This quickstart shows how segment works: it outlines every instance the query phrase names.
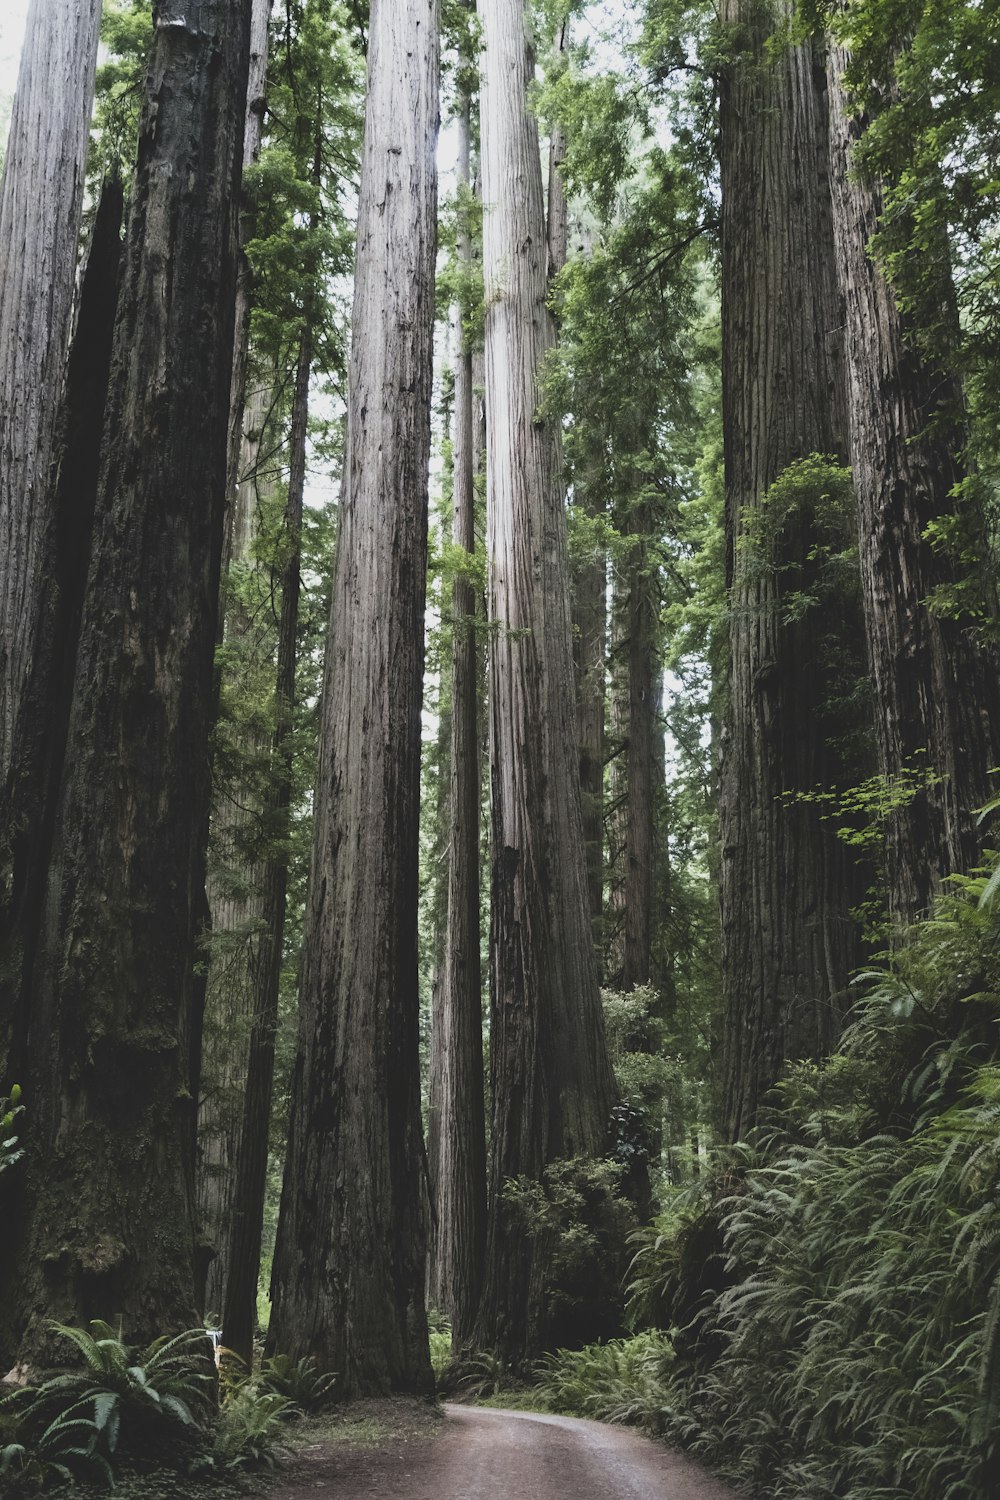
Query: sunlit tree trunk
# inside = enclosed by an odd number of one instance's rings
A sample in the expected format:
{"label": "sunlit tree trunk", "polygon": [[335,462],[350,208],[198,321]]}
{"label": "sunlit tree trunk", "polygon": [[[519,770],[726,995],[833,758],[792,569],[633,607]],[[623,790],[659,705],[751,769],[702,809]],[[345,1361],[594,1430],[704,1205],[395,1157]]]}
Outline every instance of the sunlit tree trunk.
{"label": "sunlit tree trunk", "polygon": [[43,575],[42,562],[52,502],[48,474],[53,459],[71,324],[86,161],[102,0],[80,0],[72,5],[34,0],[29,9],[0,191],[0,785],[9,770],[14,726],[33,656]]}
{"label": "sunlit tree trunk", "polygon": [[520,0],[486,0],[482,7],[485,44],[481,99],[488,446],[488,523],[490,646],[490,770],[492,805],[491,1061],[492,1120],[489,1240],[477,1341],[520,1364],[543,1337],[546,1313],[533,1295],[532,1242],[504,1201],[505,1183],[523,1174],[536,1179],[555,1158],[599,1154],[605,1145],[615,1090],[606,1048],[588,909],[579,782],[569,599],[569,569],[559,424],[538,418],[540,366],[555,337],[547,297],[545,216],[536,122],[528,110],[527,91],[533,69]]}
{"label": "sunlit tree trunk", "polygon": [[[924,911],[946,875],[971,869],[994,838],[988,823],[977,824],[976,811],[997,787],[987,774],[1000,761],[1000,657],[976,618],[961,615],[962,591],[972,584],[976,607],[996,619],[996,593],[990,573],[983,515],[977,496],[956,497],[956,487],[965,479],[963,402],[959,383],[923,358],[897,307],[894,294],[866,250],[882,211],[881,185],[867,174],[851,171],[851,151],[869,122],[852,111],[842,79],[850,54],[832,44],[827,61],[837,260],[846,327],[850,454],[857,499],[863,593],[880,770],[899,789],[900,801],[887,823],[888,885],[892,917],[906,923]],[[934,542],[930,528],[956,527],[951,543]]]}
{"label": "sunlit tree trunk", "polygon": [[424,1306],[425,1208],[418,1041],[418,813],[436,232],[436,149],[438,122],[438,13],[436,0],[410,0],[402,7],[374,0],[368,36],[368,93],[359,210],[347,440],[324,689],[311,882],[289,1144],[272,1284],[271,1347],[339,1372],[339,1390],[347,1394],[432,1387]]}
{"label": "sunlit tree trunk", "polygon": [[[245,255],[241,253],[237,286],[233,365],[230,400],[227,460],[227,503],[223,551],[223,582],[232,557],[234,520],[237,506],[243,444],[252,293],[252,274]],[[250,58],[243,144],[243,171],[257,162],[260,154],[266,95],[270,17],[274,0],[252,0]],[[244,201],[239,231],[242,250],[253,232],[253,208]]]}

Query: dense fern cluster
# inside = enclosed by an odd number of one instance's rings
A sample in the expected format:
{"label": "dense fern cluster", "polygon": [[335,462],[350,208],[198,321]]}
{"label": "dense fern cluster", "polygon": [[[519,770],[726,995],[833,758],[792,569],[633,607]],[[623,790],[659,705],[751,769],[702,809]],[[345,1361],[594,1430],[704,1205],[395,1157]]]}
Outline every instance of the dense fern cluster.
{"label": "dense fern cluster", "polygon": [[643,1237],[633,1268],[633,1313],[673,1323],[673,1358],[650,1336],[556,1357],[543,1372],[542,1395],[556,1408],[639,1423],[689,1447],[733,1479],[776,1500],[972,1500],[1000,1491],[1000,1274],[1000,917],[993,882],[972,878],[911,933],[884,969],[864,976],[867,991],[839,1054],[823,1065],[802,1064],[786,1078],[768,1128],[751,1145],[735,1150],[700,1189],[700,1200]]}
{"label": "dense fern cluster", "polygon": [[328,1401],[336,1376],[320,1372],[313,1359],[295,1361],[280,1355],[264,1361],[258,1372],[251,1372],[228,1350],[213,1364],[209,1337],[203,1329],[191,1329],[172,1338],[160,1337],[142,1351],[131,1347],[107,1323],[95,1320],[89,1330],[53,1323],[53,1332],[70,1348],[75,1367],[53,1374],[38,1386],[13,1387],[0,1397],[0,1493],[16,1500],[81,1480],[111,1488],[119,1475],[164,1469],[205,1480],[271,1461],[279,1447],[282,1427],[290,1419],[319,1408]]}

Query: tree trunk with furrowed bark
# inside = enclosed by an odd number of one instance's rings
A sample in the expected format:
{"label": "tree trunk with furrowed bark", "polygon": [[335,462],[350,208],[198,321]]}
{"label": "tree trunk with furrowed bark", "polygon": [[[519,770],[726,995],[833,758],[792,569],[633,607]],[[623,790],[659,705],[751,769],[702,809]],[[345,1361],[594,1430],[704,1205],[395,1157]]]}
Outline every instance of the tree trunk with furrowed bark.
{"label": "tree trunk with furrowed bark", "polygon": [[[457,573],[452,594],[452,682],[447,915],[443,972],[436,1001],[436,1043],[441,1057],[437,1090],[438,1118],[433,1188],[436,1222],[434,1234],[435,1274],[442,1304],[451,1316],[454,1348],[461,1349],[471,1338],[479,1298],[486,1233],[486,1161],[480,937],[480,825],[481,787],[476,586],[469,574]],[[453,543],[471,558],[475,552],[475,502],[473,357],[458,308],[455,365],[453,469]],[[470,188],[471,101],[465,97],[459,117],[458,184]],[[464,272],[472,272],[473,248],[468,228],[463,228],[456,249]]]}
{"label": "tree trunk with furrowed bark", "polygon": [[[956,489],[966,477],[963,398],[959,382],[927,363],[897,306],[893,292],[867,250],[883,208],[880,184],[864,173],[851,173],[851,154],[869,121],[852,112],[842,78],[851,58],[843,48],[831,43],[827,66],[837,269],[846,325],[850,455],[857,501],[862,583],[880,770],[902,795],[887,824],[887,875],[891,916],[904,924],[924,913],[947,875],[972,869],[995,838],[991,824],[977,822],[976,812],[997,788],[987,773],[1000,761],[1000,654],[975,617],[953,615],[963,588],[972,583],[976,606],[995,621],[997,604],[981,506],[974,492],[961,497]],[[937,545],[928,531],[934,522],[957,528],[954,545]]]}
{"label": "tree trunk with furrowed bark", "polygon": [[342,1394],[432,1389],[425,1310],[425,1174],[420,1112],[418,961],[418,815],[436,234],[438,99],[438,10],[436,0],[411,0],[403,7],[373,0],[368,51],[368,92],[360,194],[347,439],[325,675],[311,880],[289,1142],[272,1284],[270,1347],[338,1372]]}
{"label": "tree trunk with furrowed bark", "polygon": [[485,42],[481,99],[488,446],[488,513],[492,839],[490,1229],[477,1340],[515,1364],[523,1363],[544,1336],[546,1309],[534,1304],[533,1243],[505,1200],[506,1182],[522,1175],[539,1180],[548,1164],[559,1158],[600,1155],[607,1142],[615,1089],[607,1053],[587,899],[573,675],[565,502],[558,423],[539,418],[539,372],[555,332],[547,305],[547,247],[537,128],[526,99],[533,68],[521,0],[486,0],[481,9]]}
{"label": "tree trunk with furrowed bark", "polygon": [[44,581],[43,559],[52,500],[50,484],[72,317],[79,237],[102,0],[63,4],[34,0],[28,14],[0,191],[0,786],[9,771],[14,730],[35,649],[40,594]]}
{"label": "tree trunk with furrowed bark", "polygon": [[194,1308],[194,1095],[200,1038],[191,999],[208,817],[208,739],[225,491],[226,433],[233,347],[238,181],[248,60],[249,3],[226,0],[157,4],[116,323],[89,576],[85,594],[66,755],[32,989],[25,1086],[32,1110],[16,1218],[13,1322],[27,1358],[45,1360],[49,1317],[83,1323],[97,1315],[121,1322],[124,1338],[137,1342],[192,1323]]}
{"label": "tree trunk with furrowed bark", "polygon": [[723,392],[730,632],[729,704],[723,733],[720,801],[724,991],[723,1087],[726,1132],[736,1138],[754,1124],[763,1099],[787,1058],[824,1055],[837,1041],[845,991],[857,953],[856,926],[850,912],[856,894],[850,854],[816,806],[800,795],[845,786],[845,769],[827,731],[828,640],[862,639],[860,620],[833,607],[796,612],[787,606],[789,593],[809,590],[815,532],[802,512],[769,534],[765,496],[789,464],[813,454],[841,456],[844,450],[843,396],[829,188],[825,76],[823,50],[811,40],[789,42],[780,30],[792,13],[784,0],[767,7],[750,0],[727,0],[722,20],[732,29],[734,51],[723,70],[721,99]]}

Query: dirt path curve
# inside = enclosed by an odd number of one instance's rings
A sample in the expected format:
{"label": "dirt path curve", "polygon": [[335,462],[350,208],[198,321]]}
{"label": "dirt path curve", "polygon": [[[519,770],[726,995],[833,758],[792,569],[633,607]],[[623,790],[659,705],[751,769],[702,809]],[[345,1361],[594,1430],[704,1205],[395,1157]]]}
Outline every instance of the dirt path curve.
{"label": "dirt path curve", "polygon": [[279,1488],[272,1500],[380,1500],[736,1500],[735,1493],[688,1459],[626,1429],[567,1417],[448,1405],[442,1430],[433,1441],[401,1444],[380,1453],[316,1454],[297,1484]]}

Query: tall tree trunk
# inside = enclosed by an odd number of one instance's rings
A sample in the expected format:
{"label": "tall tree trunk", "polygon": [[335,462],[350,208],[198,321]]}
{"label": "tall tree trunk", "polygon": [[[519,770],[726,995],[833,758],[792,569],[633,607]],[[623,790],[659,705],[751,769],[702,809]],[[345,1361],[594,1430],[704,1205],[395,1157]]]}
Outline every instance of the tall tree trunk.
{"label": "tall tree trunk", "polygon": [[840,363],[832,333],[839,325],[832,250],[823,56],[812,42],[787,43],[782,29],[792,12],[785,0],[764,9],[753,0],[727,0],[723,14],[740,48],[723,73],[721,103],[723,390],[731,658],[720,795],[724,993],[724,1107],[726,1132],[736,1138],[754,1123],[763,1097],[787,1058],[822,1055],[834,1045],[840,1027],[841,1000],[856,953],[849,855],[833,830],[799,794],[844,785],[843,769],[824,732],[826,677],[822,635],[832,627],[827,611],[807,610],[798,617],[784,605],[788,593],[808,589],[814,533],[808,521],[794,516],[766,542],[762,559],[748,545],[751,523],[762,518],[767,491],[792,461],[814,454],[842,453]]}
{"label": "tall tree trunk", "polygon": [[651,558],[654,523],[650,504],[638,497],[628,504],[618,522],[619,533],[629,542],[628,552],[615,567],[612,712],[614,728],[612,909],[614,917],[608,952],[609,980],[615,989],[626,990],[650,983],[653,976],[653,946],[659,885],[658,839],[661,808],[657,790],[663,774],[654,759],[662,738],[657,734],[660,676],[657,654],[658,580]]}
{"label": "tall tree trunk", "polygon": [[493,1117],[490,1170],[491,1219],[477,1341],[521,1364],[544,1335],[545,1310],[536,1304],[532,1241],[504,1200],[505,1183],[523,1174],[536,1179],[555,1158],[599,1154],[607,1141],[615,1089],[606,1047],[587,902],[573,681],[567,536],[558,423],[537,420],[539,368],[555,337],[547,306],[546,239],[537,128],[526,99],[533,68],[521,0],[485,0],[482,10],[485,45],[481,95],[488,440],[488,546],[490,569],[490,752],[492,807],[491,1070]]}
{"label": "tall tree trunk", "polygon": [[[479,745],[477,614],[476,588],[470,576],[459,573],[453,584],[452,692],[447,916],[443,976],[439,994],[441,1023],[438,1151],[434,1182],[437,1274],[443,1304],[451,1314],[453,1345],[458,1350],[470,1340],[479,1299],[486,1234],[486,1164],[482,1001],[480,955],[480,827],[481,783]],[[464,331],[460,308],[455,365],[453,472],[453,542],[471,558],[475,551],[475,500],[473,434],[473,355]],[[470,184],[471,101],[465,96],[459,118],[458,186],[467,190]],[[466,225],[460,232],[457,249],[460,268],[469,275],[473,261],[472,239]]]}
{"label": "tall tree trunk", "polygon": [[[976,497],[956,498],[955,488],[965,477],[962,455],[965,440],[962,395],[958,382],[929,365],[916,348],[885,279],[866,251],[883,207],[879,182],[850,171],[850,155],[869,121],[852,113],[842,79],[850,54],[834,44],[827,63],[838,274],[846,324],[850,454],[857,499],[863,590],[880,770],[904,794],[887,827],[888,880],[891,915],[903,923],[923,912],[947,875],[974,867],[993,836],[987,824],[977,826],[975,812],[992,793],[988,772],[1000,761],[1000,656],[974,620],[952,618],[947,611],[972,569],[979,573],[989,612],[996,618],[995,588],[989,576],[984,521]],[[953,521],[959,529],[958,549],[936,545],[926,533],[934,521]],[[938,591],[950,597],[937,612],[932,601]]]}
{"label": "tall tree trunk", "polygon": [[[596,953],[601,967],[603,941],[604,825],[604,714],[607,611],[606,603],[607,559],[603,546],[599,546],[572,562],[571,599],[579,765],[586,864],[588,903]],[[561,173],[567,147],[565,130],[558,120],[553,123],[549,146],[547,219],[548,273],[551,282],[561,273],[568,259],[568,208]],[[574,503],[591,520],[604,513],[606,507],[600,463],[596,473],[574,474]],[[568,50],[568,17],[558,26],[553,44],[556,57],[562,59]]]}
{"label": "tall tree trunk", "polygon": [[631,508],[627,532],[634,540],[627,563],[627,649],[628,738],[625,756],[627,799],[625,818],[626,841],[623,860],[624,918],[620,987],[625,990],[651,982],[657,879],[656,845],[657,841],[656,770],[653,760],[656,743],[655,726],[658,709],[657,625],[659,612],[658,580],[651,559],[651,518],[649,505],[638,503]]}
{"label": "tall tree trunk", "polygon": [[288,1153],[272,1285],[271,1347],[337,1371],[344,1394],[432,1388],[424,1300],[425,1214],[418,1041],[418,812],[436,231],[436,146],[438,122],[438,12],[436,0],[412,0],[404,8],[373,0],[369,37],[369,82],[360,196],[347,441],[324,689],[310,900]]}
{"label": "tall tree trunk", "polygon": [[121,260],[122,186],[116,179],[103,187],[89,244],[67,374],[63,417],[40,556],[45,586],[39,593],[32,662],[15,723],[9,773],[0,791],[0,1077],[24,1077],[27,1024],[32,1010],[31,979],[39,933],[72,696],[77,645],[90,550]]}
{"label": "tall tree trunk", "polygon": [[[605,828],[604,783],[606,750],[605,705],[607,678],[607,555],[603,544],[596,544],[589,552],[575,559],[572,575],[572,620],[579,766],[586,865],[588,906],[599,967],[603,967],[605,938],[604,905],[604,860]],[[596,470],[574,476],[574,503],[580,506],[584,515],[593,521],[606,513],[602,477]]]}
{"label": "tall tree trunk", "polygon": [[199,1043],[192,1013],[196,896],[203,886],[208,807],[208,734],[225,490],[226,423],[231,375],[239,156],[248,62],[249,5],[228,0],[190,0],[182,9],[157,6],[118,311],[90,568],[80,636],[73,705],[27,1044],[26,1094],[34,1104],[17,1224],[19,1260],[12,1301],[27,1357],[46,1352],[46,1318],[120,1317],[125,1338],[139,1340],[190,1323],[194,1315],[193,1106],[191,1087]]}
{"label": "tall tree trunk", "polygon": [[46,532],[52,501],[49,486],[69,341],[102,0],[80,0],[72,5],[33,0],[28,15],[0,192],[0,786],[9,771],[16,718],[34,654]]}
{"label": "tall tree trunk", "polygon": [[[206,1276],[198,1300],[206,1314],[221,1317],[230,1241],[234,1179],[242,1125],[250,1041],[254,975],[258,970],[263,932],[263,876],[257,851],[262,811],[258,785],[232,785],[216,774],[211,818],[210,867],[206,890],[212,936],[205,982],[203,1057],[199,1095],[197,1195],[199,1234],[199,1272]],[[272,392],[262,387],[251,392],[245,406],[237,503],[232,517],[230,566],[251,567],[261,497],[259,463]],[[224,589],[225,609],[224,639],[234,650],[237,674],[254,646],[255,623],[243,597]],[[265,735],[255,726],[240,734],[239,750],[249,760],[267,755]],[[219,687],[224,687],[224,674],[217,672]]]}
{"label": "tall tree trunk", "polygon": [[287,555],[278,579],[281,593],[271,777],[263,818],[272,846],[263,871],[262,920],[253,973],[253,1005],[242,1126],[238,1142],[228,1252],[223,1320],[223,1343],[251,1365],[265,1202],[277,1022],[287,897],[288,847],[293,770],[292,741],[300,584],[301,536],[305,478],[312,348],[309,330],[305,328],[300,339],[291,426],[289,486],[285,517]]}
{"label": "tall tree trunk", "polygon": [[[241,251],[237,286],[233,361],[228,428],[227,473],[227,506],[224,530],[222,578],[226,578],[232,555],[235,512],[237,508],[243,439],[252,299],[252,276],[249,264],[243,251],[253,232],[254,213],[244,197],[239,227]],[[269,43],[269,23],[274,0],[252,0],[250,44],[250,58],[242,156],[243,172],[257,161],[260,154],[265,106]]]}

